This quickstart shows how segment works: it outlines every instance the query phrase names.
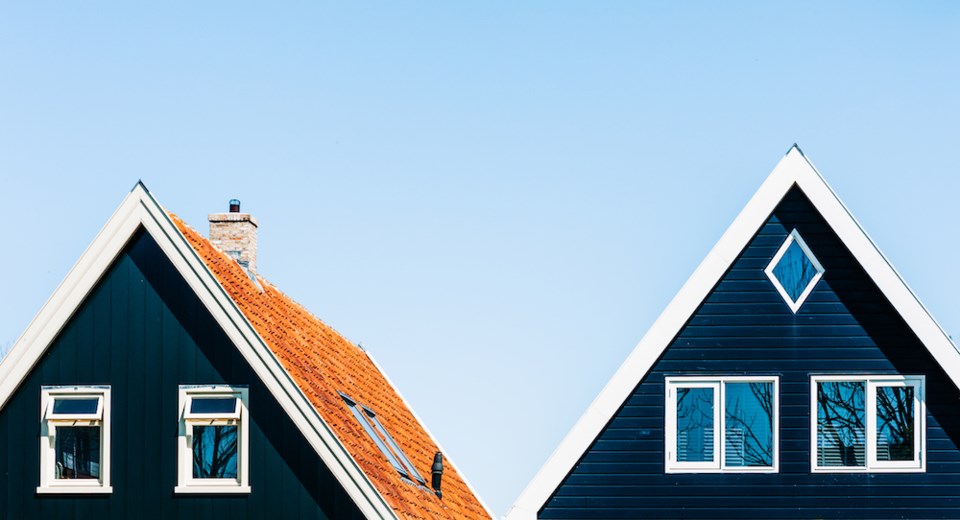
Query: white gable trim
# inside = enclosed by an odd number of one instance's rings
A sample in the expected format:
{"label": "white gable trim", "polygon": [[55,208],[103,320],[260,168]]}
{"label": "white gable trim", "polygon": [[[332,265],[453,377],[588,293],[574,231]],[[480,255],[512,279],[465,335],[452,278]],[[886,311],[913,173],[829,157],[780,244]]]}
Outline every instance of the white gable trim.
{"label": "white gable trim", "polygon": [[100,279],[134,233],[142,226],[151,235],[270,391],[366,517],[372,519],[397,519],[396,515],[278,360],[174,224],[163,209],[142,184],[138,183],[124,200],[0,364],[0,409],[6,403],[71,317]]}
{"label": "white gable trim", "polygon": [[950,339],[917,298],[815,168],[795,145],[788,151],[714,247],[674,298],[519,497],[506,515],[506,520],[532,520],[620,407],[728,269],[793,185],[797,185],[806,195],[868,274],[955,383],[960,388],[960,355]]}

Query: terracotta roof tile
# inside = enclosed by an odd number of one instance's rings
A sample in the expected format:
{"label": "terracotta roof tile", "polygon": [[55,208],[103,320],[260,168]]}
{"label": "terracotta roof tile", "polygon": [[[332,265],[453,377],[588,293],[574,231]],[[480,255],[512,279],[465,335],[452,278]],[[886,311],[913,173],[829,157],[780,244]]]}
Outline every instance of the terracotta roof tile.
{"label": "terracotta roof tile", "polygon": [[367,353],[352,343],[261,277],[257,277],[263,291],[256,286],[241,266],[176,216],[171,214],[174,223],[242,312],[373,484],[400,518],[457,519],[492,518],[451,464],[445,464],[442,487],[443,499],[403,479],[358,423],[337,392],[342,392],[375,411],[385,427],[429,485],[431,464],[438,447]]}

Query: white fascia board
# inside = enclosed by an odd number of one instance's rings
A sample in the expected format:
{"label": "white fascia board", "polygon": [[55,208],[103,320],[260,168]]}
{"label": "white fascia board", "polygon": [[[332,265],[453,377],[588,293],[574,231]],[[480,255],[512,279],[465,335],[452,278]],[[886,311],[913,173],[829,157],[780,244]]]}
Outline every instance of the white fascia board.
{"label": "white fascia board", "polygon": [[927,348],[960,389],[960,355],[947,335],[927,311],[822,177],[795,144],[781,160],[703,261],[698,267],[546,462],[504,517],[508,520],[532,520],[634,389],[643,379],[663,352],[754,236],[789,190],[796,184],[801,189]]}
{"label": "white fascia board", "polygon": [[369,350],[363,350],[379,372],[393,389],[414,418],[424,430],[437,447],[444,457],[444,464],[449,464],[458,474],[467,487],[484,509],[490,518],[496,518],[492,511],[467,479],[463,472],[460,471],[449,454],[442,446],[439,441],[432,433],[400,391],[398,387],[393,383]]}
{"label": "white fascia board", "polygon": [[138,183],[123,201],[23,334],[0,364],[0,409],[6,403],[111,264],[135,232],[142,226],[154,239],[272,394],[347,492],[366,518],[396,520],[397,516],[316,410],[275,356],[177,228],[163,209],[142,184]]}

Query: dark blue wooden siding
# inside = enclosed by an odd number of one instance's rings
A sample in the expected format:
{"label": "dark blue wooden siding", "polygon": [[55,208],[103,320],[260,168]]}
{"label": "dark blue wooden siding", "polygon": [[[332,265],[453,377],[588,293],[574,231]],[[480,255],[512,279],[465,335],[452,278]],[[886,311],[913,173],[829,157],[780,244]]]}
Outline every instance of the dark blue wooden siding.
{"label": "dark blue wooden siding", "polygon": [[[141,232],[136,235],[0,413],[0,516],[9,519],[164,519],[363,518],[355,505],[149,235]],[[251,494],[245,495],[175,495],[178,388],[182,384],[249,385]],[[112,389],[112,495],[36,495],[39,478],[39,402],[41,385],[108,384]]]}
{"label": "dark blue wooden siding", "polygon": [[[538,514],[542,519],[601,518],[872,518],[960,518],[960,393],[801,192],[793,188],[715,288]],[[877,373],[926,374],[927,407],[927,469],[926,473],[872,474],[810,474],[810,375],[832,373]],[[745,375],[755,373],[780,376],[780,472],[776,474],[664,474],[664,377],[686,375]],[[827,271],[799,313],[793,315],[762,271],[795,226]]]}

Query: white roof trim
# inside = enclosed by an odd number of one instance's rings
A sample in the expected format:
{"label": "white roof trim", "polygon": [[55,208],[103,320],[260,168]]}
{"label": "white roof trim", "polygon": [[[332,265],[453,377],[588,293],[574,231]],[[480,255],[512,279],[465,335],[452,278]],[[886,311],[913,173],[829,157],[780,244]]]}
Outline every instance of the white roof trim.
{"label": "white roof trim", "polygon": [[154,239],[270,391],[366,517],[372,519],[398,519],[396,515],[278,360],[161,207],[142,183],[138,183],[123,201],[0,364],[0,409],[6,403],[71,317],[100,279],[134,233],[142,226]]}
{"label": "white roof trim", "polygon": [[960,387],[960,355],[950,339],[917,298],[815,168],[795,144],[781,160],[714,247],[674,298],[519,497],[504,518],[508,520],[532,520],[570,471],[688,320],[794,184],[802,190],[914,332],[955,383]]}

